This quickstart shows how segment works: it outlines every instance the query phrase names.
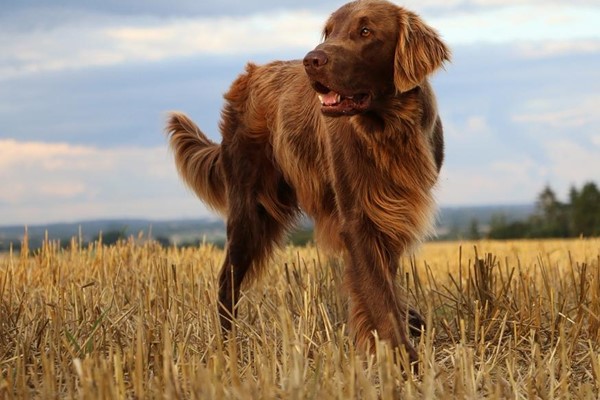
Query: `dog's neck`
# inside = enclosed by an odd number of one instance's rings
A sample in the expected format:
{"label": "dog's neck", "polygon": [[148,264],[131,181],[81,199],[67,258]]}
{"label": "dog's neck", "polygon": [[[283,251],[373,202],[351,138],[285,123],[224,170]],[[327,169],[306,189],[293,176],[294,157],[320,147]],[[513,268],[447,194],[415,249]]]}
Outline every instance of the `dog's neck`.
{"label": "dog's neck", "polygon": [[[349,117],[350,123],[363,133],[370,136],[381,135],[385,136],[390,135],[396,136],[413,130],[421,122],[415,119],[419,114],[415,109],[419,103],[418,98],[421,94],[421,87],[417,86],[409,91],[401,93],[397,92],[376,98],[372,108],[366,112]],[[400,126],[397,122],[401,122]]]}

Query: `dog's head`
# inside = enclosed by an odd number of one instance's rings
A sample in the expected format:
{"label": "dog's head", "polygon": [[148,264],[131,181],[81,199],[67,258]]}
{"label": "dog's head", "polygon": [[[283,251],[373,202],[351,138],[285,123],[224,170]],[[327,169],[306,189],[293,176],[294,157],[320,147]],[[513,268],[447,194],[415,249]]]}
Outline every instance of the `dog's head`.
{"label": "dog's head", "polygon": [[345,5],[333,13],[327,22],[323,34],[323,42],[305,56],[304,61],[305,69],[313,87],[320,99],[323,113],[331,116],[352,115],[373,109],[384,99],[399,92],[406,92],[420,85],[426,77],[440,67],[450,57],[450,53],[436,31],[423,22],[416,14],[384,0],[358,0]]}

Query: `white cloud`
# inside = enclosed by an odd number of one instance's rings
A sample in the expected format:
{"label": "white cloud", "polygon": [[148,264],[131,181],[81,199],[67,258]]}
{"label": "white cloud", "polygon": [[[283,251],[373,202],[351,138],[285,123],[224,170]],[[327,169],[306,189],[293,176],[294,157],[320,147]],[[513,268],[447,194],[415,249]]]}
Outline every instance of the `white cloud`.
{"label": "white cloud", "polygon": [[457,125],[451,124],[449,120],[445,127],[444,133],[448,138],[456,143],[465,142],[471,142],[475,141],[480,143],[484,141],[489,140],[493,137],[491,128],[485,115],[468,115],[462,124]]}
{"label": "white cloud", "polygon": [[[413,8],[444,8],[448,9],[459,8],[466,8],[470,9],[478,7],[486,9],[519,5],[527,5],[531,6],[540,5],[564,4],[563,0],[409,0],[403,3]],[[596,0],[571,0],[570,3],[577,5],[588,5],[592,6],[597,4]]]}
{"label": "white cloud", "polygon": [[586,146],[580,145],[566,139],[548,141],[544,144],[547,154],[550,159],[549,167],[558,184],[565,194],[568,186],[573,184],[579,186],[588,181],[594,181],[598,184],[598,179],[600,175],[600,141],[594,140],[590,145]]}
{"label": "white cloud", "polygon": [[489,127],[486,120],[485,116],[472,116],[467,119],[466,123],[467,131],[475,133],[481,133],[489,131]]}
{"label": "white cloud", "polygon": [[548,170],[527,156],[518,156],[477,166],[477,168],[469,167],[460,167],[450,164],[445,165],[442,169],[438,186],[438,193],[437,197],[440,204],[450,206],[492,204],[505,204],[528,203],[533,200],[547,178]]}
{"label": "white cloud", "polygon": [[600,109],[600,96],[594,95],[576,99],[569,98],[571,101],[565,103],[565,98],[543,98],[531,99],[526,103],[524,112],[512,116],[512,120],[519,123],[528,124],[540,124],[555,129],[563,130],[576,128],[579,129],[586,127],[598,126],[600,123],[600,115],[597,110]]}
{"label": "white cloud", "polygon": [[489,140],[491,137],[491,129],[486,117],[483,115],[470,115],[458,123],[449,118],[443,121],[444,125],[444,133],[446,140],[455,143],[478,141]]}
{"label": "white cloud", "polygon": [[143,17],[118,17],[110,21],[94,16],[87,17],[87,23],[72,22],[44,31],[21,32],[3,35],[0,27],[0,45],[3,49],[0,59],[0,75],[4,78],[25,73],[113,65],[130,62],[154,61],[205,54],[206,55],[263,53],[292,48],[309,49],[318,44],[324,17],[298,11],[287,13],[261,14],[244,17],[194,18],[177,18],[167,19]]}
{"label": "white cloud", "polygon": [[[45,28],[26,31],[0,27],[0,76],[2,80],[24,73],[113,65],[130,62],[146,62],[198,55],[280,53],[296,48],[299,56],[319,42],[321,29],[328,14],[301,10],[283,11],[232,17],[223,16],[211,18],[200,17],[168,18],[141,16],[116,16],[85,14]],[[489,3],[456,1],[447,6],[458,8],[426,18],[452,46],[484,42],[493,43],[532,42],[521,46],[521,52],[529,57],[576,51],[598,51],[600,7],[579,6],[575,3],[564,4],[518,1]],[[417,10],[440,4],[436,0],[409,8]]]}
{"label": "white cloud", "polygon": [[501,1],[502,7],[463,11],[445,14],[438,17],[426,19],[437,28],[450,43],[456,45],[471,44],[484,42],[492,43],[559,41],[568,42],[584,40],[600,39],[600,29],[597,23],[600,18],[600,7],[588,6],[577,6],[573,3],[567,4],[558,4],[514,1],[509,3]]}
{"label": "white cloud", "polygon": [[161,218],[210,215],[194,195],[185,189],[176,174],[173,161],[166,146],[151,148],[122,148],[102,149],[89,146],[75,146],[63,143],[22,142],[9,139],[0,141],[0,179],[7,190],[0,191],[0,224],[66,221],[94,218],[123,217],[150,217]]}
{"label": "white cloud", "polygon": [[517,53],[522,56],[528,58],[545,58],[573,54],[589,54],[600,53],[600,38],[597,38],[591,39],[569,40],[541,41],[537,41],[517,44]]}
{"label": "white cloud", "polygon": [[[72,145],[65,143],[61,143],[51,144],[39,142],[21,142],[10,139],[5,140],[0,140],[0,173],[11,168],[27,168],[33,165],[39,166],[40,162],[43,169],[48,170],[59,169],[69,162],[69,158],[77,160],[84,160],[92,154],[93,150],[89,147]],[[75,167],[81,167],[80,165]]]}
{"label": "white cloud", "polygon": [[568,127],[575,128],[585,126],[592,120],[593,116],[584,112],[582,110],[575,108],[570,108],[555,112],[544,112],[532,114],[522,114],[514,116],[514,122],[545,124],[553,127],[570,128]]}

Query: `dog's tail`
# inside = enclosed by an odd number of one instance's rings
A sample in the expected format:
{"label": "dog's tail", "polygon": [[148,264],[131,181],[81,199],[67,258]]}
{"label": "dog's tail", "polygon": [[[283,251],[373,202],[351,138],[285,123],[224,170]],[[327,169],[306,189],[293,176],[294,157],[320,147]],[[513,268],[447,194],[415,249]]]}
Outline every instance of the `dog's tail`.
{"label": "dog's tail", "polygon": [[209,140],[202,132],[194,122],[182,113],[173,112],[169,115],[166,130],[179,174],[187,185],[195,192],[197,196],[215,210],[225,215],[227,206],[226,187],[221,166],[221,149],[219,145]]}

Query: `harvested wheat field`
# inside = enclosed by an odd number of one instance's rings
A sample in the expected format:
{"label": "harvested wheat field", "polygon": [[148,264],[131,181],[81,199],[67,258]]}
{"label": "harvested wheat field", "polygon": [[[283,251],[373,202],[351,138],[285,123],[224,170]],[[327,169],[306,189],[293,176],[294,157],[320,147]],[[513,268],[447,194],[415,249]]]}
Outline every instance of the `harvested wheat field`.
{"label": "harvested wheat field", "polygon": [[597,398],[600,393],[600,239],[541,241],[427,243],[411,258],[403,259],[399,280],[408,292],[407,301],[429,317],[429,328],[416,340],[421,368],[413,372],[382,343],[372,358],[356,353],[346,328],[346,301],[340,290],[341,263],[318,252],[316,248],[286,248],[280,251],[259,283],[244,292],[236,328],[228,341],[221,337],[217,319],[215,278],[224,252],[209,245],[193,248],[163,248],[155,243],[131,239],[114,246],[93,245],[83,246],[75,239],[66,250],[49,241],[40,251],[0,255],[0,398],[122,398],[269,399],[516,398]]}

